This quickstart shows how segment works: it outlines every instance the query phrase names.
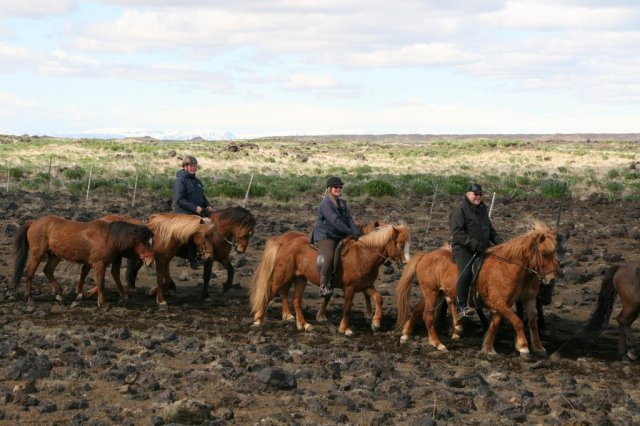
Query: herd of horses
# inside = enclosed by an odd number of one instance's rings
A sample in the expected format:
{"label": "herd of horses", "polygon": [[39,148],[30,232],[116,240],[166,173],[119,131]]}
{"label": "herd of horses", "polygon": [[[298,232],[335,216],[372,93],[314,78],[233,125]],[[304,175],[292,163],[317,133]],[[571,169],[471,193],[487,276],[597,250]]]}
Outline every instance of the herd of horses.
{"label": "herd of horses", "polygon": [[[108,215],[89,222],[72,221],[55,216],[44,216],[24,225],[15,235],[13,283],[17,289],[26,268],[25,301],[32,301],[32,280],[40,263],[47,258],[43,271],[57,300],[62,300],[62,293],[53,272],[61,259],[81,264],[81,272],[76,287],[76,300],[98,294],[98,306],[103,307],[106,269],[111,265],[111,273],[120,297],[128,298],[120,277],[122,259],[127,259],[126,284],[133,289],[139,268],[155,263],[156,287],[151,291],[160,309],[166,309],[165,291],[176,288],[170,274],[170,263],[175,256],[186,258],[194,247],[204,261],[202,298],[207,299],[213,264],[215,260],[227,269],[227,279],[223,285],[224,293],[233,285],[234,267],[229,258],[231,252],[244,253],[256,226],[256,217],[245,208],[236,206],[216,211],[208,218],[191,215],[164,213],[153,214],[144,221],[117,215]],[[410,233],[407,225],[373,222],[361,228],[363,235],[357,240],[346,238],[339,247],[340,255],[334,269],[335,287],[342,290],[344,298],[342,318],[337,331],[348,336],[354,333],[348,324],[354,295],[363,292],[373,331],[380,329],[382,314],[382,298],[374,286],[380,266],[386,262],[394,262],[403,270],[397,285],[397,328],[401,333],[401,342],[407,341],[418,319],[422,317],[427,331],[429,343],[439,350],[448,350],[438,336],[435,324],[436,313],[446,301],[451,318],[452,339],[458,339],[463,329],[454,305],[457,270],[448,244],[433,251],[409,254]],[[541,317],[540,295],[543,289],[548,291],[561,275],[560,263],[565,251],[565,238],[540,221],[534,221],[527,232],[489,249],[474,267],[474,291],[477,309],[486,328],[481,351],[495,355],[494,342],[503,317],[511,323],[516,334],[515,349],[523,356],[547,356],[541,341],[538,327]],[[307,282],[319,286],[317,250],[311,245],[308,234],[290,231],[267,240],[260,262],[253,275],[249,293],[254,327],[263,324],[269,303],[276,295],[280,296],[283,320],[295,321],[297,329],[307,331],[313,328],[304,318],[302,300]],[[594,338],[607,326],[617,293],[622,301],[622,310],[618,316],[619,330],[618,356],[637,359],[630,327],[640,311],[640,263],[629,263],[609,268],[603,279],[596,309],[585,329]],[[517,312],[526,312],[531,348],[530,352],[522,318],[512,308],[515,303],[522,307]],[[422,298],[411,308],[412,283],[419,283]],[[84,281],[92,268],[95,274],[95,287],[84,293]],[[316,321],[326,321],[327,296],[317,314]],[[288,294],[292,285],[295,316],[291,313]],[[485,319],[484,308],[491,313],[490,321]],[[375,312],[371,312],[371,297],[375,303]]]}

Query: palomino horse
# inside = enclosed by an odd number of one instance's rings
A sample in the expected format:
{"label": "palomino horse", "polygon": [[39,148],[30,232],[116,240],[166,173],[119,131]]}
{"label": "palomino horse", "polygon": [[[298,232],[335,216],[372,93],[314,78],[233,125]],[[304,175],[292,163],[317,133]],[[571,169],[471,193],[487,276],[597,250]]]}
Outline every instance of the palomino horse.
{"label": "palomino horse", "polygon": [[[223,292],[227,291],[232,287],[235,270],[229,258],[232,249],[240,254],[245,252],[256,225],[256,219],[250,211],[242,207],[235,206],[214,211],[209,218],[214,226],[215,231],[208,233],[213,249],[212,256],[205,259],[203,277],[203,286],[201,294],[202,299],[209,299],[209,283],[212,276],[213,261],[217,261],[227,269],[227,279],[223,286]],[[142,265],[139,263],[127,262],[127,278],[130,286],[134,286],[137,273]],[[175,284],[170,276],[166,276],[166,288],[176,289]],[[189,254],[184,250],[178,250],[175,255],[186,258]]]}
{"label": "palomino horse", "polygon": [[[309,330],[313,327],[306,322],[302,310],[302,298],[307,281],[319,286],[319,274],[316,267],[317,251],[312,248],[307,234],[299,233],[292,233],[283,244],[279,242],[283,237],[276,237],[267,241],[261,262],[253,278],[250,293],[251,306],[254,313],[254,325],[259,325],[263,323],[266,308],[271,298],[283,288],[293,282],[295,286],[294,295],[294,307],[296,314],[296,325],[299,330]],[[404,248],[409,239],[409,228],[405,225],[387,225],[361,237],[357,242],[349,238],[345,239],[341,254],[341,264],[337,274],[339,278],[334,288],[342,288],[344,296],[343,316],[338,331],[350,336],[352,332],[348,325],[354,293],[365,291],[373,296],[381,306],[382,298],[374,290],[370,290],[377,276],[379,267],[387,258],[388,246],[392,246],[393,260],[400,262],[404,260]],[[382,311],[377,308],[374,320],[378,327]]]}
{"label": "palomino horse", "polygon": [[625,355],[633,360],[638,359],[638,353],[634,350],[635,343],[631,331],[631,326],[640,313],[640,261],[631,261],[625,264],[613,266],[606,271],[602,281],[596,309],[586,325],[585,330],[592,338],[597,337],[607,325],[611,316],[615,299],[617,293],[622,303],[622,309],[616,318],[619,331],[617,358],[622,359]]}
{"label": "palomino horse", "polygon": [[[14,287],[18,285],[26,265],[26,288],[25,299],[31,300],[32,280],[38,266],[47,253],[49,257],[43,270],[57,299],[61,301],[61,291],[53,274],[56,267],[61,260],[83,264],[84,279],[90,268],[94,268],[98,294],[98,306],[102,307],[104,299],[103,292],[106,267],[124,253],[130,255],[134,253],[148,264],[153,263],[152,241],[152,233],[147,227],[119,221],[111,223],[98,220],[87,222],[77,222],[54,216],[44,216],[22,227],[15,238],[14,247],[16,252],[14,270]],[[118,290],[121,297],[127,297],[121,284],[117,280]],[[81,289],[81,281],[76,290]]]}
{"label": "palomino horse", "polygon": [[[476,278],[475,288],[485,307],[489,308],[493,314],[483,341],[482,352],[495,355],[494,345],[495,337],[503,316],[511,322],[516,333],[516,350],[523,356],[529,356],[529,351],[522,321],[510,307],[517,301],[522,302],[526,307],[533,350],[536,355],[546,356],[546,352],[539,339],[536,317],[536,297],[541,283],[555,280],[560,272],[556,251],[556,231],[549,228],[541,222],[535,221],[530,231],[504,243],[489,249],[483,264]],[[441,350],[447,349],[440,341],[433,325],[433,313],[438,291],[443,290],[447,296],[455,327],[459,323],[453,305],[455,298],[455,284],[457,280],[457,267],[453,261],[450,249],[446,247],[429,253],[418,253],[406,266],[397,286],[398,317],[397,326],[402,329],[402,341],[407,340],[416,320],[422,311],[429,336],[429,343]],[[415,308],[412,315],[409,311],[410,291],[413,279],[416,274],[425,300]]]}

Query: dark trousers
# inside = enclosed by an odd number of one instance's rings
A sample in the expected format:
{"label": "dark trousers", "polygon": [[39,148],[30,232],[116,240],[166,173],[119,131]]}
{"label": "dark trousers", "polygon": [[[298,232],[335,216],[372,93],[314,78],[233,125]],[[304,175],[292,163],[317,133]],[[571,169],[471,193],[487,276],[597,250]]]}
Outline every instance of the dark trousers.
{"label": "dark trousers", "polygon": [[458,269],[458,278],[456,288],[457,304],[463,307],[468,305],[468,299],[472,276],[472,272],[470,262],[472,260],[474,253],[463,250],[453,252],[453,257]]}
{"label": "dark trousers", "polygon": [[320,283],[328,284],[330,281],[333,268],[335,250],[340,240],[325,239],[327,240],[321,240],[316,242],[318,249],[319,253],[324,257],[324,262],[321,269],[320,274]]}

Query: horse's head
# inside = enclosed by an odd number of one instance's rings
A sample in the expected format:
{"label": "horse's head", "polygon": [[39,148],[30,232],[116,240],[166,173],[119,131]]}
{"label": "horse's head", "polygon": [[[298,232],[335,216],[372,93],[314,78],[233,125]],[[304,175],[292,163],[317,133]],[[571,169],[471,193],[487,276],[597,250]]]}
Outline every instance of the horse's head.
{"label": "horse's head", "polygon": [[397,233],[394,238],[392,238],[386,246],[386,255],[400,266],[407,263],[410,259],[409,247],[410,243],[409,244],[410,235],[408,225],[398,225],[393,227]]}
{"label": "horse's head", "polygon": [[216,227],[211,223],[202,221],[197,231],[193,235],[193,241],[197,249],[198,253],[205,261],[210,259],[213,257],[214,245],[214,236],[216,231]]}
{"label": "horse's head", "polygon": [[533,243],[533,253],[530,267],[535,271],[543,285],[554,285],[556,280],[561,277],[561,270],[558,257],[558,250],[557,236],[555,231],[547,230],[536,234]]}
{"label": "horse's head", "polygon": [[211,215],[211,219],[225,237],[224,240],[238,253],[244,253],[248,246],[250,239],[253,235],[256,224],[255,216],[248,210],[242,207],[236,206],[216,211]]}
{"label": "horse's head", "polygon": [[135,251],[146,266],[151,266],[154,261],[154,256],[152,242],[152,233],[145,225],[144,229],[148,231],[148,234],[145,233],[140,240],[135,246]]}

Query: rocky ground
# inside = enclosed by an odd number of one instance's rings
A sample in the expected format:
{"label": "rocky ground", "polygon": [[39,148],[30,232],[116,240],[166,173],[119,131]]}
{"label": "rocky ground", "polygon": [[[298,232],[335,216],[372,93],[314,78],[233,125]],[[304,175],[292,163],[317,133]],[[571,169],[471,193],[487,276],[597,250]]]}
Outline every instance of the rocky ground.
{"label": "rocky ground", "polygon": [[[25,305],[9,284],[12,272],[11,242],[18,228],[27,221],[49,213],[81,220],[92,219],[111,212],[142,218],[168,208],[168,201],[144,193],[133,208],[130,200],[111,197],[90,200],[58,194],[0,194],[0,421],[9,424],[304,424],[558,424],[640,424],[640,364],[616,359],[616,321],[596,340],[580,340],[581,328],[595,307],[602,272],[608,266],[634,257],[640,247],[640,202],[613,203],[599,196],[565,202],[560,229],[571,233],[564,280],[556,287],[553,304],[545,308],[552,335],[542,338],[550,357],[525,359],[515,354],[511,327],[502,327],[496,345],[499,356],[489,357],[479,353],[483,331],[475,320],[466,323],[467,333],[461,341],[451,341],[442,330],[449,352],[438,352],[428,345],[424,328],[419,322],[411,342],[401,345],[394,327],[396,314],[394,285],[400,272],[382,266],[376,285],[385,300],[382,331],[372,332],[365,317],[363,298],[357,294],[352,317],[353,337],[337,334],[342,299],[339,294],[333,299],[326,324],[316,324],[313,318],[320,303],[315,286],[306,289],[305,313],[315,326],[314,332],[298,332],[293,323],[280,321],[280,302],[272,301],[264,327],[252,328],[248,296],[249,284],[267,238],[291,230],[310,231],[318,200],[312,197],[294,206],[277,206],[253,202],[247,206],[258,218],[256,234],[247,253],[236,257],[238,286],[222,294],[223,270],[215,270],[213,302],[199,300],[200,271],[194,271],[178,260],[171,265],[179,292],[169,298],[169,310],[160,312],[146,292],[154,280],[153,271],[141,271],[137,288],[131,291],[129,301],[120,304],[109,277],[106,308],[98,309],[94,299],[73,305],[73,286],[80,269],[61,265],[56,272],[66,292],[63,303],[55,302],[41,272],[37,273],[35,304]],[[431,198],[400,203],[397,199],[377,199],[351,203],[353,217],[361,223],[376,219],[407,222],[412,229],[412,252],[434,249],[448,239],[447,216],[460,197],[439,197],[430,220]],[[561,203],[538,200],[514,201],[497,199],[493,211],[494,224],[506,239],[521,234],[530,215],[554,225]]]}

